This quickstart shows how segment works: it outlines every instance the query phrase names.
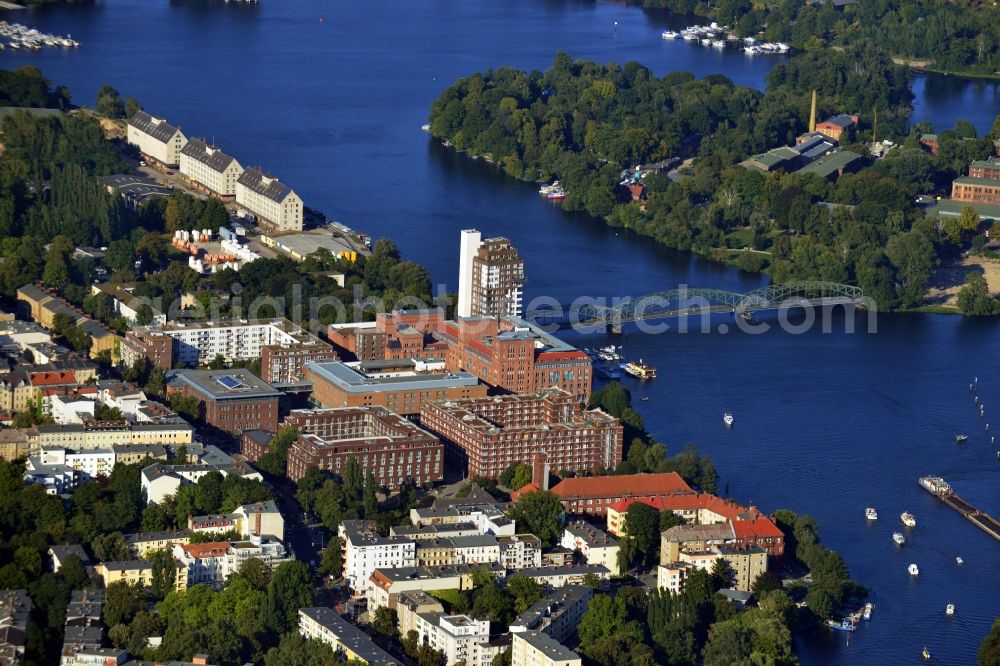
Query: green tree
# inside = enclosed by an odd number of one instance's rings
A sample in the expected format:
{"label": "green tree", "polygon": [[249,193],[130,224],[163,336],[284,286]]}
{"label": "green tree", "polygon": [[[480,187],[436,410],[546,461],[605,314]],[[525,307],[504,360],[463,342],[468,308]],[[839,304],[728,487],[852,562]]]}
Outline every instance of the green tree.
{"label": "green tree", "polygon": [[279,635],[296,627],[298,622],[297,612],[299,608],[312,606],[314,601],[312,577],[308,566],[304,562],[290,561],[281,564],[275,569],[267,588],[261,608],[261,625],[275,635]]}
{"label": "green tree", "polygon": [[629,506],[625,518],[625,535],[620,542],[620,552],[626,553],[623,564],[628,568],[637,562],[646,565],[658,561],[659,555],[660,516],[657,511],[644,502],[636,501]]}
{"label": "green tree", "polygon": [[124,582],[114,582],[105,589],[105,601],[102,612],[105,622],[110,626],[126,623],[145,606],[146,594],[141,588],[132,586]]}
{"label": "green tree", "polygon": [[[979,647],[977,655],[979,666],[1000,666],[1000,619],[995,620],[989,633],[983,639]],[[997,125],[1000,126],[1000,118],[999,116]]]}
{"label": "green tree", "polygon": [[364,475],[358,462],[354,456],[349,456],[345,463],[342,475],[342,486],[345,498],[349,505],[354,505],[361,502],[364,490]]}
{"label": "green tree", "polygon": [[125,98],[124,105],[124,109],[125,117],[129,119],[142,109],[141,104],[133,97],[129,96]]}
{"label": "green tree", "polygon": [[150,593],[155,599],[161,600],[165,598],[169,592],[173,590],[176,582],[177,574],[177,567],[170,550],[161,549],[149,554],[146,558],[152,562]]}
{"label": "green tree", "polygon": [[633,637],[637,642],[643,642],[643,632],[639,623],[628,618],[628,610],[622,598],[618,597],[613,598],[605,594],[595,594],[577,627],[582,649],[587,653],[590,647],[610,637],[620,635]]}
{"label": "green tree", "polygon": [[984,276],[974,271],[966,274],[965,283],[959,291],[957,298],[957,304],[962,313],[968,316],[990,316],[1000,313],[1000,302],[989,293],[989,286]]}
{"label": "green tree", "polygon": [[324,550],[318,569],[320,573],[331,576],[335,579],[339,579],[343,574],[343,554],[341,541],[339,537],[335,536],[330,539],[327,546]]}
{"label": "green tree", "polygon": [[507,579],[507,590],[513,596],[515,609],[515,613],[520,614],[526,611],[544,596],[544,592],[540,584],[532,578],[520,574],[516,574]]}
{"label": "green tree", "polygon": [[99,114],[106,117],[116,119],[124,117],[125,113],[125,109],[124,104],[117,90],[106,84],[101,86],[97,94],[97,98],[95,104],[95,111]]}
{"label": "green tree", "polygon": [[520,496],[510,511],[510,517],[516,521],[519,530],[536,535],[543,543],[551,545],[556,543],[562,532],[562,522],[563,508],[558,496],[550,492],[538,490]]}
{"label": "green tree", "polygon": [[370,623],[373,630],[392,639],[397,639],[399,635],[398,626],[398,617],[395,610],[382,605],[376,610]]}
{"label": "green tree", "polygon": [[376,494],[377,490],[375,477],[371,469],[365,471],[363,494],[363,505],[365,518],[371,520],[375,519],[378,514],[378,502]]}

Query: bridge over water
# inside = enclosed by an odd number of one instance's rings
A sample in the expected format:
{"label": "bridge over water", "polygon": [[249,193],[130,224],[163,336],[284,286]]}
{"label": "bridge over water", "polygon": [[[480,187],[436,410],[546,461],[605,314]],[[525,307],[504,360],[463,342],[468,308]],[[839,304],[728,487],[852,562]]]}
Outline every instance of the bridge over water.
{"label": "bridge over water", "polygon": [[596,328],[602,327],[619,332],[624,324],[633,322],[730,312],[746,317],[761,311],[809,307],[820,307],[838,305],[859,306],[866,304],[863,290],[858,287],[834,282],[812,281],[797,281],[770,285],[745,293],[714,289],[682,288],[633,297],[614,299],[611,304],[600,304],[598,299],[580,299],[569,306],[560,304],[528,310],[524,318],[539,325],[550,324]]}

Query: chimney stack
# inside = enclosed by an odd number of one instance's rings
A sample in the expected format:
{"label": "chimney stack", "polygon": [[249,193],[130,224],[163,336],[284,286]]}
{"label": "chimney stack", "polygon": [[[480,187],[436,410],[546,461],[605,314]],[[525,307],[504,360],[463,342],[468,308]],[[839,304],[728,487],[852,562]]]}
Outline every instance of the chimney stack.
{"label": "chimney stack", "polygon": [[817,95],[816,90],[812,90],[811,105],[809,125],[809,133],[815,132],[816,128],[817,100]]}
{"label": "chimney stack", "polygon": [[534,455],[532,463],[532,483],[541,490],[547,491],[549,487],[550,464],[547,460],[547,455],[544,453],[539,453]]}

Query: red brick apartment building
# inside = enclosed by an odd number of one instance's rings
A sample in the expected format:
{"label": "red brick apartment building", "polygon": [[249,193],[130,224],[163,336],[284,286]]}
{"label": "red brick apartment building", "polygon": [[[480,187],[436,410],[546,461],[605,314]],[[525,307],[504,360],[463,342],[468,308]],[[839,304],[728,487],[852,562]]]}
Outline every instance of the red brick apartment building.
{"label": "red brick apartment building", "polygon": [[600,410],[583,410],[576,396],[556,387],[534,394],[507,395],[456,401],[435,401],[427,403],[421,413],[421,423],[447,443],[450,452],[467,462],[469,476],[496,478],[512,463],[533,461],[538,454],[544,454],[552,469],[579,472],[595,472],[615,467],[622,459],[623,428],[619,420]]}
{"label": "red brick apartment building", "polygon": [[201,419],[207,424],[234,435],[240,435],[246,430],[263,430],[274,432],[277,428],[281,393],[252,373],[244,369],[218,370],[174,370],[167,375],[167,394],[176,393],[198,399]]}
{"label": "red brick apartment building", "polygon": [[490,385],[514,393],[534,393],[550,387],[558,387],[574,396],[576,400],[586,403],[590,398],[592,375],[592,362],[588,355],[524,321],[516,319],[470,318],[442,322],[435,335],[449,344],[445,367],[452,371],[465,370]]}
{"label": "red brick apartment building", "polygon": [[985,160],[978,160],[971,162],[967,176],[960,177],[953,181],[951,198],[956,201],[976,203],[1000,204],[1000,159],[991,159]]}
{"label": "red brick apartment building", "polygon": [[312,467],[339,475],[348,458],[353,456],[364,470],[371,470],[378,484],[392,491],[398,490],[405,481],[412,481],[418,484],[433,483],[443,479],[443,447],[436,437],[398,415],[380,407],[304,410],[292,410],[283,424],[295,427],[301,435],[289,450],[287,472],[289,478],[296,482]]}
{"label": "red brick apartment building", "polygon": [[512,317],[469,317],[453,321],[444,319],[440,309],[432,309],[378,314],[375,324],[331,326],[328,335],[335,346],[361,360],[430,359],[445,359],[447,371],[467,371],[493,387],[514,393],[531,393],[554,386],[566,390],[582,402],[589,400],[592,376],[592,362],[585,353],[523,320]]}

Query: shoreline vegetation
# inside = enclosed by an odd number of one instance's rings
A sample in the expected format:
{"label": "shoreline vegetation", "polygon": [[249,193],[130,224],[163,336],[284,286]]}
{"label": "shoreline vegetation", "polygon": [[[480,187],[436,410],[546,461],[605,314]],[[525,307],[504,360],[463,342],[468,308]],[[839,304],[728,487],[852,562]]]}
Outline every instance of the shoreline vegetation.
{"label": "shoreline vegetation", "polygon": [[[561,205],[568,211],[584,211],[614,227],[626,228],[666,246],[696,253],[753,272],[768,272],[774,280],[815,279],[856,284],[884,310],[908,311],[924,307],[929,283],[940,265],[955,263],[966,249],[984,253],[982,223],[970,208],[959,218],[931,218],[916,201],[919,195],[945,191],[973,160],[988,158],[1000,136],[1000,118],[986,138],[965,120],[938,132],[938,150],[933,155],[922,147],[918,137],[935,129],[924,123],[908,128],[912,97],[909,71],[872,47],[802,53],[770,71],[764,93],[738,85],[718,74],[699,79],[686,72],[671,72],[660,78],[639,63],[600,65],[558,53],[546,72],[526,72],[507,67],[473,74],[450,85],[430,107],[430,133],[448,146],[488,160],[512,177],[536,183],[559,179],[568,195]],[[818,119],[846,112],[858,115],[858,123],[842,136],[839,147],[861,155],[861,169],[832,180],[813,174],[755,171],[738,165],[743,159],[788,144],[807,131],[811,91],[818,90]],[[638,200],[622,185],[640,165],[666,160],[685,160],[685,167],[666,173],[649,172],[641,181],[643,193]],[[870,152],[888,138],[899,144],[878,159]]]}
{"label": "shoreline vegetation", "polygon": [[700,17],[728,26],[740,37],[760,37],[767,41],[788,43],[794,49],[808,52],[872,44],[910,63],[927,63],[923,70],[974,78],[1000,79],[1000,19],[995,5],[966,3],[937,3],[926,0],[905,0],[894,3],[873,3],[848,0],[836,6],[831,2],[817,2],[770,4],[752,3],[747,0],[725,0],[715,3],[707,3],[700,0],[629,0],[632,4],[651,10],[665,11],[673,15]]}

